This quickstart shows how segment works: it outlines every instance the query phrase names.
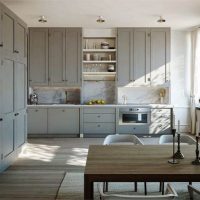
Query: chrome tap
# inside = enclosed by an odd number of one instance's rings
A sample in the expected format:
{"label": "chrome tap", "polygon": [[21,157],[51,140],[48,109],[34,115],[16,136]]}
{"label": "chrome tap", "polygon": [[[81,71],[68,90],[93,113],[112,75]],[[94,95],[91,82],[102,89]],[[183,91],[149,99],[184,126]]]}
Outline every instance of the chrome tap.
{"label": "chrome tap", "polygon": [[124,95],[122,96],[123,100],[123,104],[127,104],[127,101],[128,99],[126,95]]}

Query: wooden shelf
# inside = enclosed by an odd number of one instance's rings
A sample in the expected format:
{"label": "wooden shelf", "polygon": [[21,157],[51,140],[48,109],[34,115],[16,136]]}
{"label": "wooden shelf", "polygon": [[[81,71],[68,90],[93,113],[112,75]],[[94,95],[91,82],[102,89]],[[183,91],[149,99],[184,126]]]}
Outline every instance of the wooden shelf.
{"label": "wooden shelf", "polygon": [[83,72],[83,75],[94,75],[107,76],[115,76],[116,74],[116,72]]}
{"label": "wooden shelf", "polygon": [[116,49],[83,49],[83,52],[116,52]]}
{"label": "wooden shelf", "polygon": [[94,60],[90,61],[85,61],[84,59],[83,63],[87,64],[96,63],[102,64],[103,63],[116,63],[116,60],[108,61],[107,60],[103,61],[96,61]]}

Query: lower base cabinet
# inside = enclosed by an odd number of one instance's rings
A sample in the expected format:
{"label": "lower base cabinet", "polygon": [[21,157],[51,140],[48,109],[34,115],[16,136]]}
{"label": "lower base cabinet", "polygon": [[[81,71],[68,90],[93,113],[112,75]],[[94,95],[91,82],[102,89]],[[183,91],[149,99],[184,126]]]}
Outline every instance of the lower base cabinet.
{"label": "lower base cabinet", "polygon": [[48,133],[51,134],[79,134],[79,108],[69,108],[61,109],[51,108],[53,109],[48,109]]}
{"label": "lower base cabinet", "polygon": [[47,109],[39,108],[41,109],[28,109],[28,115],[27,119],[28,123],[28,133],[31,134],[47,134]]}
{"label": "lower base cabinet", "polygon": [[26,116],[28,116],[24,113],[22,113],[17,116],[16,117],[14,123],[14,139],[15,137],[14,145],[15,149],[19,147],[25,143],[26,139]]}
{"label": "lower base cabinet", "polygon": [[79,128],[80,126],[79,112],[79,108],[29,108],[28,111],[28,134],[57,134],[69,134],[67,135],[74,134],[79,134],[80,132]]}

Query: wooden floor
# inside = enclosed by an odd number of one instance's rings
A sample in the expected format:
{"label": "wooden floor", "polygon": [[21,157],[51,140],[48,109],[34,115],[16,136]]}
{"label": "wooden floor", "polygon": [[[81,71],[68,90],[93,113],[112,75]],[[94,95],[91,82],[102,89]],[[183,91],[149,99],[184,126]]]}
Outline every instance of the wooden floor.
{"label": "wooden floor", "polygon": [[56,199],[57,192],[66,172],[73,171],[81,172],[84,170],[89,144],[102,144],[103,139],[92,139],[75,138],[77,139],[69,138],[61,138],[59,139],[30,139],[23,149],[19,157],[13,165],[8,169],[4,173],[0,174],[0,200],[35,200]]}

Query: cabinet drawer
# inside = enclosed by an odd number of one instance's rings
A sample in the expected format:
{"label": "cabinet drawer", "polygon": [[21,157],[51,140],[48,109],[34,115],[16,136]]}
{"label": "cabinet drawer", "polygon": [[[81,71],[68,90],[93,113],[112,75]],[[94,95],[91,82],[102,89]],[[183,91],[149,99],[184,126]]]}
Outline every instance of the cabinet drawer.
{"label": "cabinet drawer", "polygon": [[151,117],[151,122],[163,122],[163,123],[167,121],[167,122],[171,120],[171,115],[167,114],[152,114]]}
{"label": "cabinet drawer", "polygon": [[122,134],[149,134],[149,125],[137,125],[129,126],[123,125],[119,125],[118,128],[119,133]]}
{"label": "cabinet drawer", "polygon": [[164,123],[152,123],[150,126],[150,134],[162,134],[166,133],[164,134],[170,134],[171,132],[171,130],[170,123],[168,122]]}
{"label": "cabinet drawer", "polygon": [[161,114],[165,114],[170,115],[171,114],[170,110],[171,111],[170,109],[160,109],[156,108],[158,109],[151,109],[151,113],[152,115],[155,114],[159,114],[157,115]]}
{"label": "cabinet drawer", "polygon": [[115,123],[84,123],[84,133],[94,134],[99,133],[99,134],[103,133],[102,134],[106,133],[113,134],[115,133]]}
{"label": "cabinet drawer", "polygon": [[113,122],[114,124],[115,120],[115,115],[113,114],[84,114],[84,122]]}
{"label": "cabinet drawer", "polygon": [[115,114],[115,108],[84,108],[84,113],[110,113],[113,114],[111,113]]}

